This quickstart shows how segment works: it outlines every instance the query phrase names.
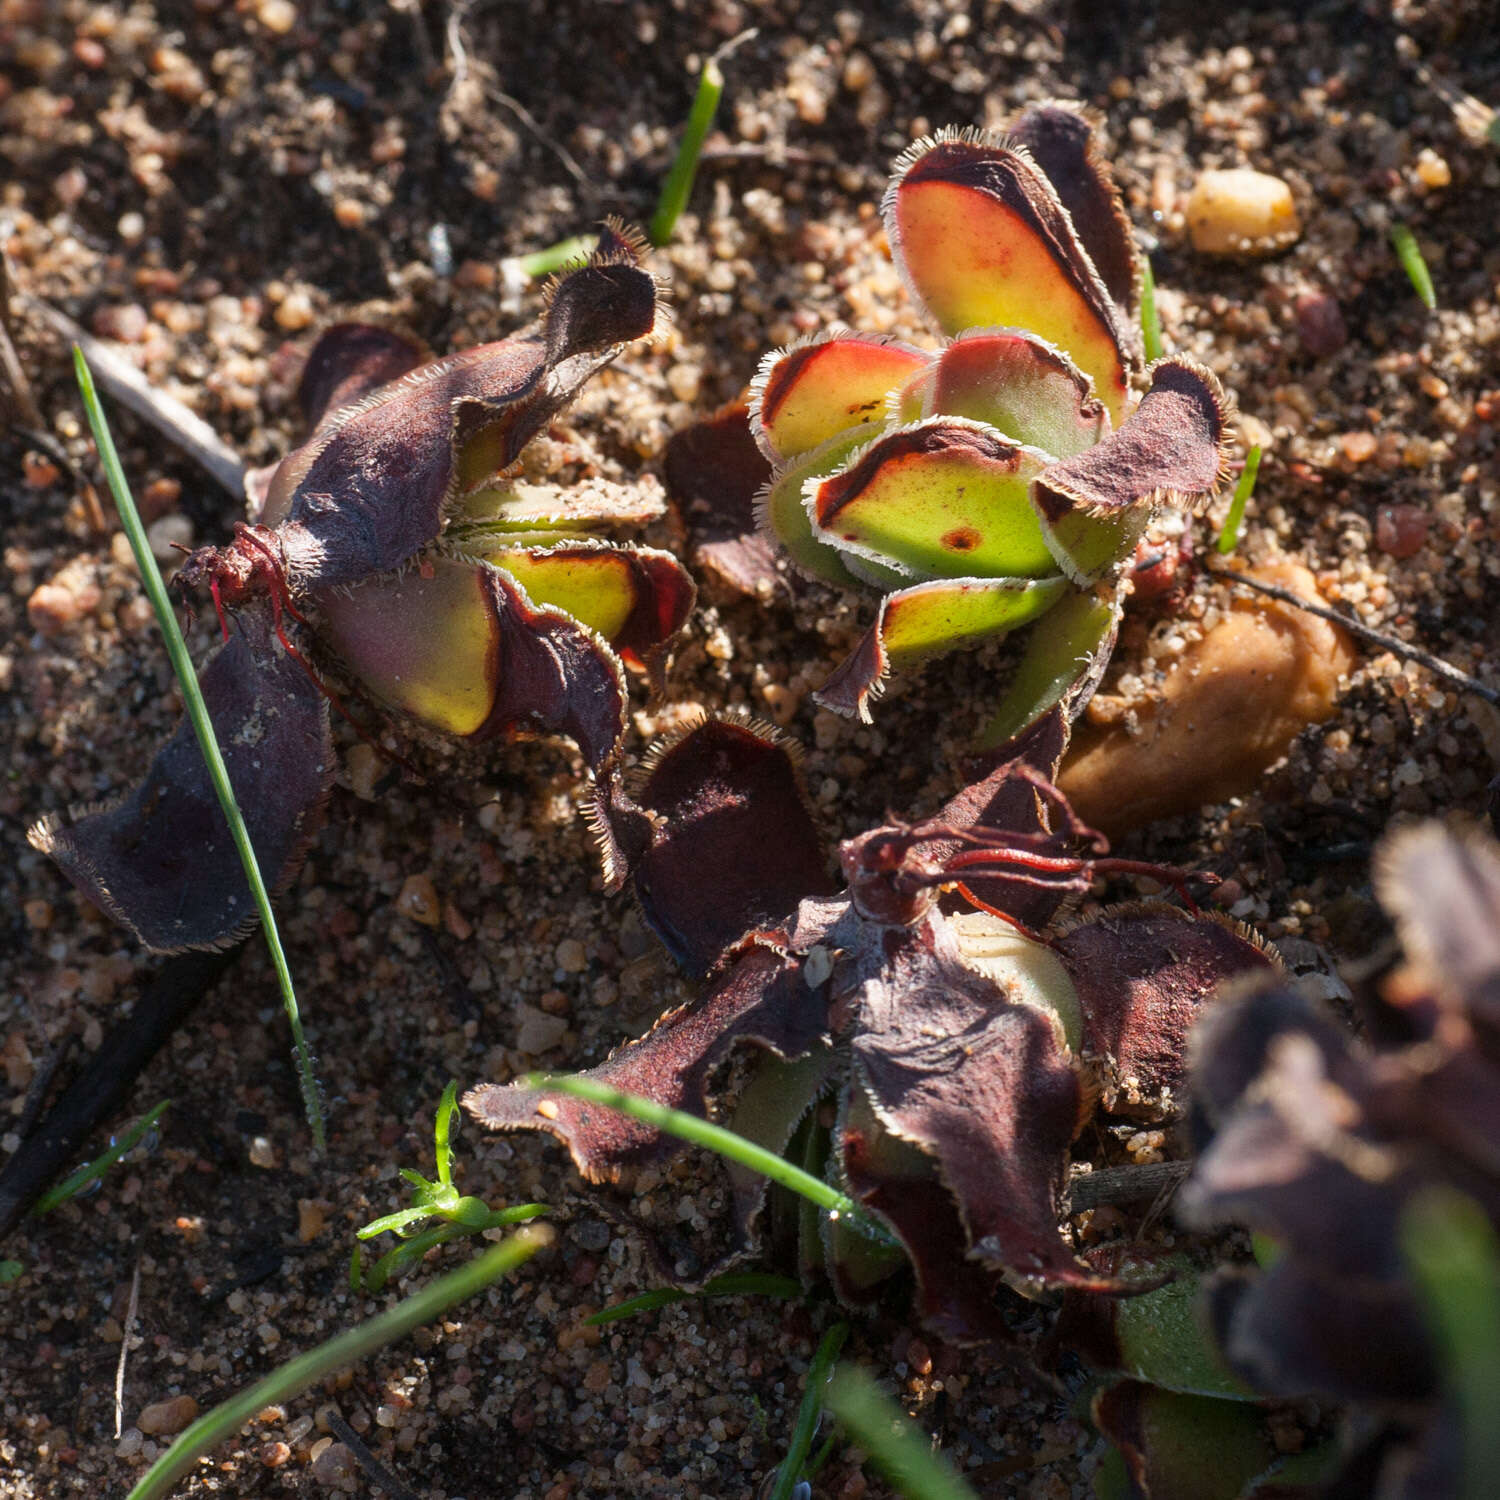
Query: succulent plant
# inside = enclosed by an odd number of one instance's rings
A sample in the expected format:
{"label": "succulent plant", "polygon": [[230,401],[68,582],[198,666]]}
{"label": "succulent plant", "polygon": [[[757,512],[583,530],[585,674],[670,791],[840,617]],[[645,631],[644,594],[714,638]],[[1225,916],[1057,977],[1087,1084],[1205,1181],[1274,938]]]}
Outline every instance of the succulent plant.
{"label": "succulent plant", "polygon": [[[1180,1214],[1192,1225],[1244,1224],[1269,1238],[1268,1269],[1223,1271],[1208,1286],[1208,1313],[1224,1362],[1252,1390],[1283,1396],[1313,1395],[1350,1403],[1349,1450],[1337,1493],[1405,1497],[1491,1494],[1500,1482],[1500,1451],[1495,1442],[1495,1337],[1500,1325],[1500,1146],[1500,853],[1493,841],[1428,824],[1390,835],[1376,857],[1376,889],[1397,920],[1407,959],[1367,1001],[1365,1046],[1339,1020],[1284,984],[1257,984],[1207,1013],[1192,1041],[1192,1091],[1201,1155],[1179,1198]],[[1418,1274],[1422,1261],[1461,1253],[1465,1239],[1490,1246],[1487,1266],[1479,1254],[1468,1280]],[[1444,1304],[1465,1309],[1445,1324],[1437,1310]]]}
{"label": "succulent plant", "polygon": [[[555,279],[540,322],[512,337],[427,363],[412,342],[364,325],[341,325],[325,333],[309,355],[300,393],[313,435],[258,482],[259,520],[237,525],[229,547],[198,549],[178,572],[179,588],[210,593],[227,641],[202,678],[211,713],[267,882],[284,886],[300,862],[334,771],[325,691],[303,651],[327,650],[359,687],[441,735],[476,741],[523,729],[571,735],[592,772],[612,758],[625,726],[627,695],[621,661],[654,671],[693,606],[694,585],[673,556],[600,538],[603,528],[646,520],[664,508],[636,491],[596,483],[576,491],[526,484],[515,475],[522,449],[627,342],[652,332],[658,295],[632,234],[611,223],[588,262]],[[249,891],[190,729],[183,723],[153,763],[142,786],[115,806],[33,831],[33,839],[83,892],[157,951],[219,946],[245,931],[252,920]]]}
{"label": "succulent plant", "polygon": [[1226,406],[1216,378],[1190,358],[1165,358],[1144,369],[1138,324],[1140,275],[1128,219],[1084,117],[1069,106],[1053,105],[1024,112],[1005,137],[963,129],[917,142],[898,160],[883,206],[890,247],[907,284],[948,341],[935,351],[838,327],[765,357],[752,389],[751,426],[774,471],[760,499],[760,520],[800,571],[833,586],[881,593],[875,624],[815,696],[827,708],[865,718],[889,670],[1039,622],[985,742],[999,745],[1042,714],[1080,682],[1101,668],[1119,619],[1121,570],[1158,505],[1195,506],[1214,492],[1223,474]]}
{"label": "succulent plant", "polygon": [[[1113,867],[1100,839],[1075,823],[1049,779],[1067,738],[1060,704],[929,822],[882,826],[841,845],[842,892],[829,879],[792,755],[765,726],[714,718],[654,751],[631,787],[604,786],[599,820],[614,876],[629,878],[645,918],[686,970],[705,977],[704,992],[587,1075],[610,1086],[704,1115],[720,1068],[736,1055],[750,1066],[730,1123],[759,1144],[816,1155],[825,1138],[828,1168],[891,1234],[917,1272],[919,1314],[943,1335],[968,1342],[1006,1337],[994,1294],[1003,1277],[1031,1286],[1123,1287],[1078,1261],[1058,1228],[1070,1144],[1102,1095],[1123,1112],[1168,1110],[1182,1075],[1182,1045],[1198,1004],[1226,976],[1275,968],[1258,942],[1228,922],[1154,902],[1123,906],[1075,927],[1056,921],[1064,900]],[[611,1182],[673,1149],[655,1130],[572,1098],[546,1097],[520,1086],[480,1085],[464,1103],[485,1126],[547,1130],[565,1143],[585,1178]],[[902,1259],[846,1223],[803,1221],[803,1269],[823,1266],[849,1302],[868,1301]],[[736,1251],[752,1244],[766,1201],[764,1180],[733,1172]],[[949,915],[937,896],[953,886],[979,914]],[[820,1099],[836,1106],[830,1129],[818,1121]]]}

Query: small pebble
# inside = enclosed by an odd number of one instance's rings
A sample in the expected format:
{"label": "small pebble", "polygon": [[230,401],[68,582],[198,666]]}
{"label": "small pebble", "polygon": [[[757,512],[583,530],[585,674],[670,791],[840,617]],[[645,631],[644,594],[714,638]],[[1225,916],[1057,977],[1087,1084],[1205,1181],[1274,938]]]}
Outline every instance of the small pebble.
{"label": "small pebble", "polygon": [[1410,558],[1426,544],[1430,521],[1429,513],[1422,507],[1409,504],[1394,504],[1380,507],[1377,513],[1375,529],[1376,546],[1386,554],[1397,559]]}
{"label": "small pebble", "polygon": [[1193,247],[1201,253],[1215,255],[1265,255],[1286,248],[1300,236],[1301,226],[1289,186],[1277,177],[1247,169],[1204,171],[1199,177],[1187,202],[1186,217]]}
{"label": "small pebble", "polygon": [[197,1401],[189,1395],[184,1394],[145,1406],[138,1416],[136,1426],[142,1434],[149,1436],[171,1436],[180,1432],[196,1419],[199,1410]]}
{"label": "small pebble", "polygon": [[297,7],[289,0],[260,0],[255,9],[256,16],[261,25],[274,34],[283,35],[290,31],[297,21]]}
{"label": "small pebble", "polygon": [[1315,358],[1327,358],[1341,350],[1348,343],[1348,331],[1338,300],[1326,292],[1308,291],[1298,296],[1295,306],[1298,335],[1305,350]]}
{"label": "small pebble", "polygon": [[310,1467],[311,1476],[318,1483],[341,1492],[353,1493],[357,1484],[359,1471],[357,1462],[351,1450],[344,1443],[330,1443],[318,1452]]}
{"label": "small pebble", "polygon": [[29,597],[27,604],[28,616],[34,628],[43,635],[53,635],[77,623],[99,606],[102,597],[98,586],[88,579],[60,576],[57,580],[38,586]]}
{"label": "small pebble", "polygon": [[138,304],[109,304],[95,310],[90,320],[90,325],[95,335],[102,338],[125,343],[136,343],[143,339],[150,322],[146,310]]}
{"label": "small pebble", "polygon": [[587,967],[587,954],[583,944],[577,938],[566,938],[559,943],[555,951],[555,959],[557,967],[566,973],[582,973]]}
{"label": "small pebble", "polygon": [[440,924],[442,913],[441,904],[434,884],[429,875],[422,873],[407,878],[397,898],[396,907],[401,914],[423,925],[434,927]]}
{"label": "small pebble", "polygon": [[515,1046],[521,1052],[534,1056],[547,1052],[560,1044],[568,1029],[568,1020],[564,1017],[551,1015],[535,1007],[523,1003],[516,1007],[518,1024],[516,1033]]}
{"label": "small pebble", "polygon": [[324,1206],[315,1200],[301,1199],[298,1202],[298,1238],[303,1243],[309,1243],[321,1234],[325,1226],[326,1217]]}
{"label": "small pebble", "polygon": [[147,539],[154,557],[160,564],[180,563],[182,559],[181,547],[191,548],[194,540],[194,528],[190,518],[180,513],[170,513],[160,517],[147,528]]}

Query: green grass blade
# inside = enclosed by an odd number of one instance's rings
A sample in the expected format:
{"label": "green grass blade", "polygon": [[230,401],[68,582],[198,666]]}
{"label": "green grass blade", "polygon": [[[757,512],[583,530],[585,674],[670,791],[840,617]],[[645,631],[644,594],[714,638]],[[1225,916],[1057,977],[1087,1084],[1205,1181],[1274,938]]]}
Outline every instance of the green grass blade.
{"label": "green grass blade", "polygon": [[1440,1350],[1445,1384],[1457,1403],[1462,1430],[1463,1473],[1460,1500],[1485,1500],[1500,1494],[1500,1424],[1496,1420],[1496,1402],[1500,1387],[1500,1239],[1482,1209],[1470,1198],[1447,1188],[1435,1186],[1423,1190],[1407,1205],[1401,1220],[1401,1244],[1426,1312],[1428,1325]]}
{"label": "green grass blade", "polygon": [[709,1280],[697,1293],[674,1288],[657,1288],[601,1310],[586,1320],[586,1326],[599,1326],[633,1317],[684,1301],[698,1299],[761,1295],[785,1299],[802,1296],[802,1284],[794,1278],[760,1273],[734,1273]]}
{"label": "green grass blade", "polygon": [[459,1112],[457,1100],[458,1082],[450,1079],[443,1093],[435,1118],[435,1146],[436,1166],[440,1183],[445,1187],[452,1187],[452,1168],[453,1154],[450,1141],[452,1121]]}
{"label": "green grass blade", "polygon": [[1406,224],[1396,224],[1390,231],[1390,241],[1397,258],[1421,301],[1430,312],[1436,310],[1437,304],[1433,281],[1414,234]]}
{"label": "green grass blade", "polygon": [[802,1473],[825,1403],[826,1387],[834,1361],[841,1350],[849,1332],[848,1323],[838,1323],[828,1330],[821,1341],[808,1371],[805,1391],[787,1454],[780,1468],[771,1500],[791,1500]]}
{"label": "green grass blade", "polygon": [[1149,258],[1143,255],[1141,259],[1142,269],[1142,281],[1140,305],[1140,313],[1145,357],[1149,363],[1161,358],[1164,352],[1161,322],[1157,306],[1154,276]]}
{"label": "green grass blade", "polygon": [[317,1151],[325,1150],[326,1136],[319,1092],[303,1030],[291,976],[261,872],[221,754],[195,672],[121,465],[85,356],[76,344],[73,349],[75,373],[93,435],[120,518],[165,642],[189,718],[200,745],[258,911],[292,1033],[304,1105]]}
{"label": "green grass blade", "polygon": [[653,246],[661,247],[669,242],[677,220],[689,200],[703,144],[714,122],[723,88],[721,65],[731,52],[756,35],[758,30],[752,28],[731,39],[710,56],[703,67],[694,101],[677,153],[662,186],[648,229],[649,238]]}
{"label": "green grass blade", "polygon": [[126,1155],[157,1122],[172,1102],[164,1099],[125,1132],[101,1155],[78,1169],[42,1195],[30,1211],[36,1217],[53,1210],[79,1193],[92,1181],[103,1176],[106,1170]]}
{"label": "green grass blade", "polygon": [[494,1281],[516,1269],[553,1238],[548,1226],[537,1226],[518,1233],[384,1313],[294,1359],[190,1424],[131,1491],[127,1500],[161,1500],[201,1457],[268,1405],[285,1402],[342,1367],[363,1358],[430,1321],[453,1304],[479,1292]]}
{"label": "green grass blade", "polygon": [[833,1214],[845,1217],[858,1229],[883,1243],[894,1243],[892,1237],[849,1196],[770,1151],[729,1130],[694,1116],[576,1075],[531,1074],[521,1081],[523,1088],[567,1094],[626,1114],[645,1124],[716,1153],[766,1177],[800,1195]]}
{"label": "green grass blade", "polygon": [[590,236],[574,236],[538,251],[517,258],[514,264],[518,266],[523,274],[532,279],[538,279],[552,274],[569,266],[585,262],[597,244],[597,238]]}
{"label": "green grass blade", "polygon": [[1236,547],[1247,503],[1254,489],[1262,454],[1260,445],[1253,445],[1247,452],[1243,470],[1234,490],[1229,510],[1216,544],[1219,555],[1229,555]]}
{"label": "green grass blade", "polygon": [[902,1495],[914,1500],[978,1500],[974,1492],[956,1473],[946,1459],[932,1451],[926,1439],[861,1369],[846,1365],[835,1372],[825,1403],[851,1436]]}

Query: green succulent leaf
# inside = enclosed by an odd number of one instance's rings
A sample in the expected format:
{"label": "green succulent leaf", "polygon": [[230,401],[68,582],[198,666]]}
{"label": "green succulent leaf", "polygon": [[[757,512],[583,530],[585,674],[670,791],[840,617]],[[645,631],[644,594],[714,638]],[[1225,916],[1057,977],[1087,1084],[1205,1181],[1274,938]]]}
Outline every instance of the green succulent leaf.
{"label": "green succulent leaf", "polygon": [[966,417],[991,426],[1011,440],[1042,450],[1055,458],[1067,457],[1090,448],[1110,432],[1110,419],[1103,405],[1091,395],[1089,381],[1064,352],[1022,329],[966,329],[925,369],[908,382],[901,395],[900,411],[904,421],[938,415]]}
{"label": "green succulent leaf", "polygon": [[869,700],[879,695],[885,677],[893,666],[908,666],[946,652],[967,648],[1030,623],[1055,606],[1067,590],[1067,580],[1055,575],[1047,579],[975,578],[930,581],[890,594],[882,600],[876,624],[815,695],[816,702],[837,712],[869,721]]}
{"label": "green succulent leaf", "polygon": [[894,255],[920,300],[949,336],[974,327],[1024,327],[1067,352],[1088,378],[1116,424],[1125,412],[1133,363],[1124,322],[1050,183],[1031,158],[980,134],[946,133],[917,143],[900,159],[883,208]]}
{"label": "green succulent leaf", "polygon": [[854,451],[881,432],[880,423],[867,423],[840,433],[812,450],[793,459],[775,471],[767,487],[755,498],[756,515],[762,530],[785,549],[795,567],[805,575],[847,589],[857,589],[861,581],[848,567],[839,550],[815,538],[803,501],[804,487],[812,480],[836,472]]}
{"label": "green succulent leaf", "polygon": [[913,578],[1043,578],[1057,571],[1029,497],[1029,485],[1048,465],[1048,455],[1006,440],[984,425],[959,418],[934,418],[884,433],[852,456],[847,468],[825,479],[809,478],[803,494],[814,536],[829,545],[907,572]]}
{"label": "green succulent leaf", "polygon": [[928,364],[932,356],[882,335],[865,335],[837,328],[764,357],[752,387],[750,405],[752,430],[765,455],[775,463],[806,453],[846,430],[885,418],[888,394]]}
{"label": "green succulent leaf", "polygon": [[1119,618],[1119,604],[1115,593],[1070,592],[1032,632],[1001,707],[982,733],[981,747],[998,747],[1014,737],[1058,703],[1087,701],[1109,656]]}

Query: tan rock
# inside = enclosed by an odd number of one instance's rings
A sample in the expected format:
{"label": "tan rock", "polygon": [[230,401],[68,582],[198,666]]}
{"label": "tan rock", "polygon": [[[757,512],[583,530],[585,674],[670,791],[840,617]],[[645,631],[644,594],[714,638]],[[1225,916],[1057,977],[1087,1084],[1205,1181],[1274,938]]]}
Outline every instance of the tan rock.
{"label": "tan rock", "polygon": [[135,1424],[140,1432],[148,1436],[171,1436],[179,1433],[195,1420],[199,1412],[198,1404],[193,1397],[184,1394],[146,1406],[140,1413]]}
{"label": "tan rock", "polygon": [[1199,253],[1218,255],[1266,255],[1285,248],[1300,236],[1301,226],[1290,188],[1282,179],[1249,169],[1209,170],[1200,174],[1188,200],[1186,218],[1192,244]]}
{"label": "tan rock", "polygon": [[[1249,791],[1307,726],[1325,721],[1335,709],[1339,679],[1355,665],[1355,648],[1346,634],[1331,623],[1270,600],[1236,600],[1228,613],[1199,641],[1188,647],[1169,672],[1158,698],[1135,706],[1136,733],[1125,722],[1080,723],[1060,778],[1061,787],[1083,819],[1114,837],[1157,819],[1186,813]],[[1250,576],[1316,599],[1316,580],[1299,564],[1283,561],[1250,571]]]}

